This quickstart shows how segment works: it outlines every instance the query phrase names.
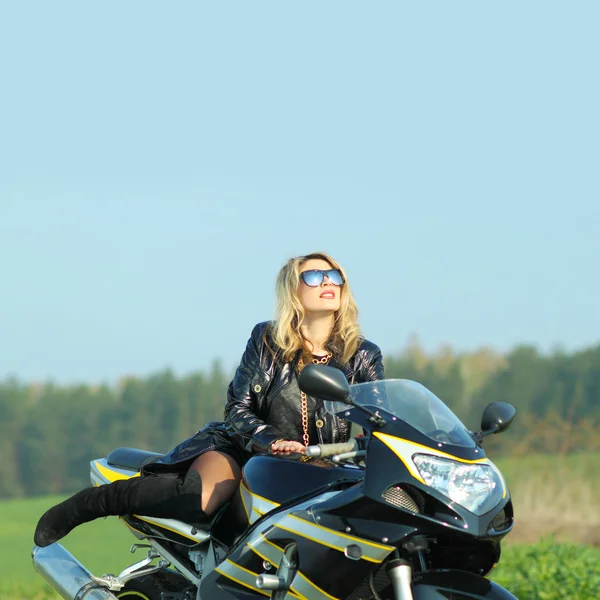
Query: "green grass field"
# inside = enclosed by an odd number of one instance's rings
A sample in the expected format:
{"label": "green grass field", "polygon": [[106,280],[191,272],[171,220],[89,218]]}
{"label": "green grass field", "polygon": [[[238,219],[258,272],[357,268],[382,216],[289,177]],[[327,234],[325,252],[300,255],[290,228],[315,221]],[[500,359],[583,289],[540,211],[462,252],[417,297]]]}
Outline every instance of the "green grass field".
{"label": "green grass field", "polygon": [[585,453],[566,456],[534,455],[494,461],[504,474],[510,489],[515,508],[515,526],[508,539],[514,542],[533,542],[550,535],[555,536],[557,540],[600,546],[600,453]]}
{"label": "green grass field", "polygon": [[[42,600],[60,598],[58,594],[53,595],[42,579],[33,570],[31,559],[31,552],[33,545],[33,533],[37,520],[46,509],[64,498],[62,497],[46,497],[37,499],[0,501],[0,600]],[[125,566],[134,562],[128,549],[136,540],[127,529],[117,518],[113,517],[92,522],[76,529],[61,542],[83,564],[95,574],[117,573]],[[139,551],[138,555],[140,559],[144,556]]]}
{"label": "green grass field", "polygon": [[[600,547],[600,537],[596,539],[588,532],[597,530],[600,520],[600,456],[590,454],[563,458],[533,456],[518,460],[498,461],[507,479],[515,500],[517,525],[505,544],[501,564],[491,577],[508,588],[521,600],[585,600],[600,599],[600,548],[579,543],[585,540]],[[46,497],[37,499],[0,501],[0,600],[55,600],[59,599],[33,570],[31,562],[32,536],[37,519],[50,506],[60,501],[63,497]],[[116,518],[111,517],[87,524],[74,530],[61,543],[94,574],[117,573],[135,560],[128,550],[136,540]],[[513,537],[517,541],[536,542],[527,544],[510,542]],[[540,542],[540,537],[549,535],[555,535]],[[140,550],[135,558],[143,558]]]}

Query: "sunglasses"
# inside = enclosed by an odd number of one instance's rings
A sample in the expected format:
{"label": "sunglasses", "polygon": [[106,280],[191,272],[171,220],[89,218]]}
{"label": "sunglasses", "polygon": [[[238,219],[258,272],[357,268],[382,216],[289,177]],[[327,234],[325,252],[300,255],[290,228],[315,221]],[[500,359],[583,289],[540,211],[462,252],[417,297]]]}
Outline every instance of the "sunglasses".
{"label": "sunglasses", "polygon": [[335,269],[324,270],[316,269],[301,272],[300,277],[304,282],[304,283],[310,287],[315,287],[320,286],[323,282],[326,275],[330,282],[330,283],[336,286],[341,286],[345,282],[339,270]]}

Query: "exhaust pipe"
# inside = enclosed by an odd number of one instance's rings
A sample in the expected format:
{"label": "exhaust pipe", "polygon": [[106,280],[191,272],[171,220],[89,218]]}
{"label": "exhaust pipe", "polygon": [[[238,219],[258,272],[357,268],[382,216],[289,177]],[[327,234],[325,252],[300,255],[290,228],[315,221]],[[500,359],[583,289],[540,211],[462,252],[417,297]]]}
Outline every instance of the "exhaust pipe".
{"label": "exhaust pipe", "polygon": [[33,566],[36,572],[44,579],[66,600],[118,600],[115,596],[105,587],[93,580],[90,572],[60,544],[54,543],[46,547],[33,546],[32,554]]}

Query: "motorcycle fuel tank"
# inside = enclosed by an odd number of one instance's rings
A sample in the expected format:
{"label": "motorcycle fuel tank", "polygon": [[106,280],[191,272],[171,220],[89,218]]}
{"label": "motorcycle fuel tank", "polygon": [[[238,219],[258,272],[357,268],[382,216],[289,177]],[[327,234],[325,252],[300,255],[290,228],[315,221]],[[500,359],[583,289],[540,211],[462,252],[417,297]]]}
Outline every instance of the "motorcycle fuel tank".
{"label": "motorcycle fuel tank", "polygon": [[244,467],[241,485],[242,500],[249,519],[252,522],[265,513],[285,502],[319,490],[332,489],[343,489],[361,482],[365,473],[362,469],[351,466],[338,466],[331,462],[318,459],[304,462],[287,458],[264,455],[259,455],[251,458]]}

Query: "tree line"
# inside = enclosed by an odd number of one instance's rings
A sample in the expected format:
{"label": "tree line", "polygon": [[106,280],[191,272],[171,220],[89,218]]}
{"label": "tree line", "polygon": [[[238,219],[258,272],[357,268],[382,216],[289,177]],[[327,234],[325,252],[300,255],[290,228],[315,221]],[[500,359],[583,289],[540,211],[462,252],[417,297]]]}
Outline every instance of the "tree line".
{"label": "tree line", "polygon": [[[169,369],[144,378],[126,377],[113,386],[34,384],[21,382],[12,377],[0,383],[0,497],[18,497],[70,492],[89,484],[89,460],[107,455],[114,447],[129,446],[164,452],[202,427],[206,422],[222,419],[226,389],[232,375],[215,362],[210,370],[179,378]],[[486,438],[485,448],[492,457],[501,453],[516,455],[532,452],[565,453],[600,450],[600,403],[600,346],[573,353],[557,352],[547,355],[530,346],[519,346],[504,356],[487,348],[469,353],[458,353],[447,347],[428,355],[414,339],[401,353],[385,357],[386,377],[410,379],[420,382],[445,401],[470,429],[477,430],[484,405],[494,401],[508,401],[519,410],[513,428],[502,435]]]}

